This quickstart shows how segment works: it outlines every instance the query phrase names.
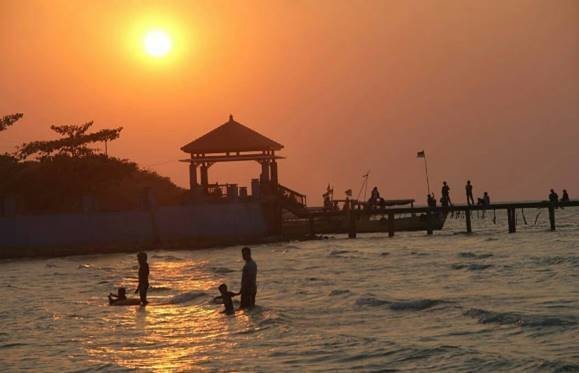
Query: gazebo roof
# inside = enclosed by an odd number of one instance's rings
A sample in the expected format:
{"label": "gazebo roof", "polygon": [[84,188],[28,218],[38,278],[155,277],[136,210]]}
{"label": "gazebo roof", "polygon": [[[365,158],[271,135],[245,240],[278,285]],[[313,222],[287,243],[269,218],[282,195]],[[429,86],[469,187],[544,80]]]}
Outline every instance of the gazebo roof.
{"label": "gazebo roof", "polygon": [[184,152],[196,154],[199,153],[216,153],[233,152],[256,151],[274,151],[281,150],[284,146],[235,121],[230,114],[229,121],[202,136],[186,145],[181,148]]}

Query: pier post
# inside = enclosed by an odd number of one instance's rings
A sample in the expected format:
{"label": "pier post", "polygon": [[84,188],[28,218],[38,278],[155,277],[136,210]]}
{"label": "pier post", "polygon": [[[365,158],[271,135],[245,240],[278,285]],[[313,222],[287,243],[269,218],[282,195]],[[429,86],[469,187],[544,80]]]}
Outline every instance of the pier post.
{"label": "pier post", "polygon": [[394,235],[394,214],[390,212],[388,214],[388,233],[389,237],[393,237]]}
{"label": "pier post", "polygon": [[426,212],[426,219],[427,231],[427,235],[431,235],[433,234],[432,223],[432,215],[430,210]]}
{"label": "pier post", "polygon": [[514,208],[508,208],[507,211],[508,225],[509,233],[515,233],[516,231],[516,213]]}
{"label": "pier post", "polygon": [[551,231],[555,231],[556,230],[555,213],[555,208],[553,204],[552,203],[549,207],[549,215],[550,229]]}
{"label": "pier post", "polygon": [[348,237],[352,239],[356,238],[357,234],[356,229],[356,215],[354,211],[350,210],[348,212]]}
{"label": "pier post", "polygon": [[471,211],[470,209],[466,209],[465,211],[466,229],[467,233],[472,233],[471,216]]}
{"label": "pier post", "polygon": [[310,238],[314,238],[315,236],[314,220],[313,217],[309,217],[309,230]]}

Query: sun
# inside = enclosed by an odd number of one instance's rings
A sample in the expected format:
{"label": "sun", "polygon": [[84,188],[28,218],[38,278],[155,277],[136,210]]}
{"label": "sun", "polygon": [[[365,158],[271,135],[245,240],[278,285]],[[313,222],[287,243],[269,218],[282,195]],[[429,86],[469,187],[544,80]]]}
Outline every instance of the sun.
{"label": "sun", "polygon": [[151,56],[156,58],[160,58],[164,57],[171,51],[172,45],[172,41],[170,35],[166,31],[159,29],[154,29],[156,30],[151,30],[146,33],[144,39],[144,48],[146,53]]}

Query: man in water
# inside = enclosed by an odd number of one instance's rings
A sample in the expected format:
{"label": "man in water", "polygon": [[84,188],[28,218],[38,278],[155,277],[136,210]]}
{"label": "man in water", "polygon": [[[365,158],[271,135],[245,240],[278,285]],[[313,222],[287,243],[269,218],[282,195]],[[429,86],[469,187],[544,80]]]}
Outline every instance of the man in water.
{"label": "man in water", "polygon": [[474,205],[473,188],[470,180],[468,180],[466,185],[465,188],[467,200],[467,203],[470,207],[470,205]]}
{"label": "man in water", "polygon": [[256,281],[257,271],[257,265],[253,260],[251,256],[251,251],[249,247],[244,247],[242,250],[242,256],[245,261],[245,264],[242,271],[241,287],[240,294],[241,296],[239,309],[252,309],[255,305],[255,300],[257,289]]}
{"label": "man in water", "polygon": [[139,264],[139,268],[138,277],[139,280],[137,288],[134,293],[139,293],[140,299],[142,305],[146,305],[148,303],[147,298],[147,293],[149,286],[149,266],[147,262],[147,254],[143,252],[139,252],[137,256]]}

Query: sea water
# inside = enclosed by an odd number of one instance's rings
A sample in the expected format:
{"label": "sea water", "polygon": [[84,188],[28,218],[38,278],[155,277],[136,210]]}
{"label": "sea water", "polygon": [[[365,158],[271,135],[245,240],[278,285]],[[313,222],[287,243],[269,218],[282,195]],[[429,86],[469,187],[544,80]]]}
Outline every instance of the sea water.
{"label": "sea water", "polygon": [[10,260],[0,261],[0,371],[122,371],[126,370],[189,371],[347,371],[422,370],[445,371],[530,371],[579,371],[579,209],[557,210],[558,231],[548,232],[546,210],[538,218],[536,210],[525,211],[527,226],[519,212],[517,234],[507,234],[506,217],[500,214],[493,225],[493,212],[488,212],[485,220],[474,215],[472,235],[463,234],[464,218],[450,219],[444,231],[428,236],[422,232],[397,234],[392,239],[382,235],[361,235],[355,240],[340,236],[315,241],[282,243],[253,246],[253,255],[259,267],[257,305],[255,310],[230,316],[220,313],[222,306],[213,301],[222,282],[237,292],[243,263],[239,247],[189,251],[149,251],[151,304],[145,307],[109,307],[105,296],[119,286],[126,286],[131,297],[137,281],[136,254],[95,255],[45,259]]}

